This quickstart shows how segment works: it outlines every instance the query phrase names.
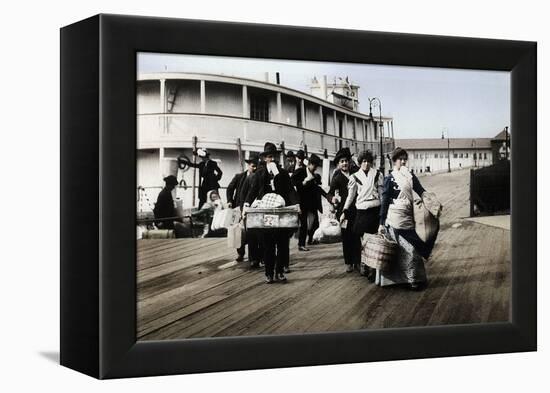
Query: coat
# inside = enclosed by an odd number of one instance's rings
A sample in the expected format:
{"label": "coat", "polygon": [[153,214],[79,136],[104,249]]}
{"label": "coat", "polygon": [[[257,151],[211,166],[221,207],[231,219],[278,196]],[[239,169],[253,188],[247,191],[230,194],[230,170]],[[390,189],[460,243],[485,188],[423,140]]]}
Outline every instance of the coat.
{"label": "coat", "polygon": [[197,164],[190,162],[186,163],[191,167],[200,169],[199,170],[200,181],[199,186],[199,198],[202,200],[206,200],[206,195],[208,191],[212,190],[216,190],[220,188],[219,180],[221,180],[223,173],[219,167],[216,161],[209,160],[207,161],[202,161]]}
{"label": "coat", "polygon": [[248,171],[244,171],[246,172],[239,173],[235,175],[227,187],[226,195],[227,197],[227,203],[231,203],[232,207],[242,206],[243,202],[241,194],[241,189],[245,179],[248,177]]}
{"label": "coat", "polygon": [[292,183],[296,188],[298,195],[302,212],[314,212],[322,210],[322,206],[320,206],[321,199],[320,196],[321,190],[319,185],[319,181],[314,174],[314,178],[305,184],[303,183],[307,176],[307,171],[306,167],[300,167],[295,170],[292,176]]}
{"label": "coat", "polygon": [[171,191],[166,188],[163,188],[157,197],[157,201],[153,210],[155,219],[171,218],[167,220],[160,220],[156,222],[162,225],[163,229],[173,229],[174,227],[173,221],[176,214],[175,211],[174,203]]}
{"label": "coat", "polygon": [[332,201],[337,191],[340,198],[340,202],[336,205],[336,215],[339,220],[344,209],[343,208],[345,203],[348,195],[348,186],[349,178],[341,171],[339,170],[334,172],[333,176],[330,183],[330,188],[327,194],[328,201],[332,204]]}
{"label": "coat", "polygon": [[[268,172],[265,163],[261,163],[256,171],[250,178],[250,188],[244,201],[250,205],[256,199],[261,199],[265,194],[274,192],[284,198],[286,206],[293,205],[300,202],[292,185],[290,177],[286,170],[277,165],[279,173],[275,176]],[[271,185],[271,180],[273,180],[274,190]]]}

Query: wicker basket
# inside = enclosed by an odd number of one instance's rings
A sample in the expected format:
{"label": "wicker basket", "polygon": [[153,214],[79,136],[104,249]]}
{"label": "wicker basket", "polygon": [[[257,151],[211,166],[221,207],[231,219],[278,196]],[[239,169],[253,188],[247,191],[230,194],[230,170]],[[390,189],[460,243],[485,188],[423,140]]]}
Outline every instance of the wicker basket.
{"label": "wicker basket", "polygon": [[361,259],[363,263],[372,268],[378,269],[382,271],[387,270],[391,263],[398,257],[399,247],[396,242],[389,239],[386,236],[378,234],[364,234],[362,241],[362,248]]}

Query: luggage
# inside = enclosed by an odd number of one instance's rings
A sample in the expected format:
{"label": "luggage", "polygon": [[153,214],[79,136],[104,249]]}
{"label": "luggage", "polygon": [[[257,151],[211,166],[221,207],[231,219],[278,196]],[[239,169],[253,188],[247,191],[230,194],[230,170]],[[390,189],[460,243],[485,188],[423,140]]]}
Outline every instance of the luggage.
{"label": "luggage", "polygon": [[299,219],[298,215],[299,209],[298,205],[278,208],[250,208],[246,210],[246,227],[249,229],[266,229],[289,228],[299,228]]}
{"label": "luggage", "polygon": [[235,224],[239,222],[240,216],[240,208],[231,209],[229,208],[227,209],[215,210],[211,226],[212,230],[217,230],[225,228],[226,229]]}
{"label": "luggage", "polygon": [[415,199],[414,204],[414,212],[415,230],[420,238],[425,242],[432,240],[437,235],[439,228],[439,216],[442,210],[442,206],[432,193],[424,192],[421,199]]}
{"label": "luggage", "polygon": [[361,262],[370,267],[376,269],[383,271],[388,269],[391,263],[395,261],[398,256],[399,250],[399,246],[397,242],[391,240],[385,236],[380,234],[364,234],[362,240],[362,245]]}
{"label": "luggage", "polygon": [[245,227],[242,222],[241,223],[233,224],[228,228],[227,233],[227,243],[229,248],[234,248],[236,249],[241,247],[245,242],[245,236],[246,232]]}
{"label": "luggage", "polygon": [[146,230],[142,232],[142,239],[170,239],[175,238],[175,234],[174,230],[168,229],[157,229],[155,230]]}

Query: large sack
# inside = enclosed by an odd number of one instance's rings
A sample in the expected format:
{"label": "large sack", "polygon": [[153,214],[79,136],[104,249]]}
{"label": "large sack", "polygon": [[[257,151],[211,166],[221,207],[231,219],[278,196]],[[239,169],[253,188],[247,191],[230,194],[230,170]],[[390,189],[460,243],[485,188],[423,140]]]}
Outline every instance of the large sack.
{"label": "large sack", "polygon": [[417,198],[414,202],[414,212],[415,230],[422,241],[427,242],[432,239],[437,235],[439,228],[439,219],[434,216],[428,209],[423,201]]}
{"label": "large sack", "polygon": [[313,239],[314,241],[318,241],[320,243],[333,243],[341,241],[341,231],[339,223],[337,220],[324,217],[321,221],[319,228],[314,232]]}
{"label": "large sack", "polygon": [[324,236],[331,237],[337,237],[341,236],[341,230],[340,225],[338,220],[326,218],[322,220],[322,226],[320,223],[320,229],[321,229]]}
{"label": "large sack", "polygon": [[230,226],[227,231],[227,241],[228,247],[233,248],[240,248],[244,244],[245,240],[245,227],[242,223],[238,223]]}
{"label": "large sack", "polygon": [[216,210],[212,222],[211,227],[213,230],[217,230],[225,228],[226,229],[235,224],[239,222],[240,216],[240,208],[230,209],[229,207],[228,209]]}
{"label": "large sack", "polygon": [[427,209],[435,218],[439,218],[443,207],[442,205],[436,197],[434,193],[426,191],[422,195],[422,200],[424,204]]}

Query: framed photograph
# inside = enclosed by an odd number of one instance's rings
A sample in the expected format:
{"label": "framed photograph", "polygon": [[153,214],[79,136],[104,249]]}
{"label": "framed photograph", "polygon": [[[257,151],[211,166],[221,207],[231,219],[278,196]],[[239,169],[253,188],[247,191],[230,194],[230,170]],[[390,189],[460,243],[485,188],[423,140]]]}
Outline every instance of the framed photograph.
{"label": "framed photograph", "polygon": [[530,42],[107,15],[100,15],[61,28],[61,364],[97,378],[110,378],[514,352],[536,350],[536,45]]}

